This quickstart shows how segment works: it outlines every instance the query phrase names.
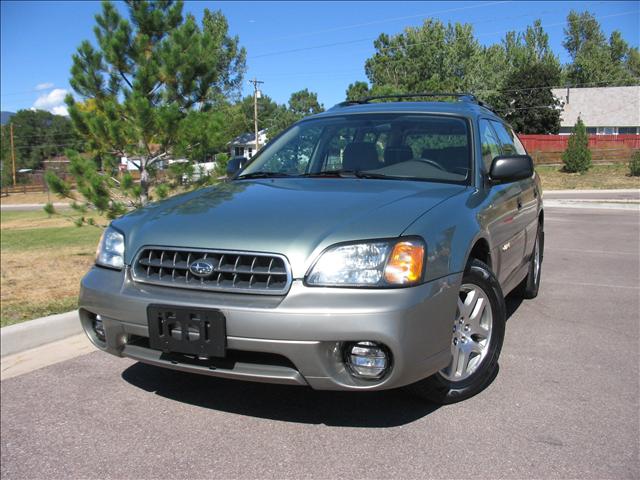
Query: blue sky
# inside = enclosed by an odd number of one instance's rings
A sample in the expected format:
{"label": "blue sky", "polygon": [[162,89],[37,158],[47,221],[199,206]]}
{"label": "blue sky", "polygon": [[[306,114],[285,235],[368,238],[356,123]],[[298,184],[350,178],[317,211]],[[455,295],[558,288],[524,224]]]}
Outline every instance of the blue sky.
{"label": "blue sky", "polygon": [[[640,27],[640,3],[636,1],[550,2],[398,2],[185,2],[185,10],[200,19],[205,8],[222,10],[229,22],[231,34],[239,36],[240,42],[247,50],[247,79],[255,77],[264,81],[263,92],[282,104],[286,102],[291,92],[304,88],[317,92],[320,100],[327,108],[343,100],[348,83],[358,80],[365,80],[364,61],[374,53],[373,40],[381,33],[396,34],[406,27],[419,25],[428,17],[436,17],[443,21],[472,23],[477,37],[484,45],[499,42],[509,30],[522,31],[537,18],[541,19],[552,46],[563,62],[569,60],[561,45],[565,20],[571,9],[591,11],[598,18],[605,33],[618,29],[632,46],[638,46]],[[0,3],[1,15],[1,110],[15,111],[22,108],[36,107],[59,113],[64,113],[63,96],[70,89],[68,82],[71,57],[82,40],[93,39],[94,16],[100,9],[100,3],[91,1],[4,1]],[[119,4],[120,11],[125,12],[125,5]],[[251,88],[245,81],[245,93]]]}

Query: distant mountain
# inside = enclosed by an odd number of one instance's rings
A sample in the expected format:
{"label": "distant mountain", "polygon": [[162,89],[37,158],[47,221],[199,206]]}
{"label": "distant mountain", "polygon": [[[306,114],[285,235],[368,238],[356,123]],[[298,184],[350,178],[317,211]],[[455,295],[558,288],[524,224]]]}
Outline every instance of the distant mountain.
{"label": "distant mountain", "polygon": [[5,125],[15,113],[14,112],[2,111],[0,113],[0,125]]}

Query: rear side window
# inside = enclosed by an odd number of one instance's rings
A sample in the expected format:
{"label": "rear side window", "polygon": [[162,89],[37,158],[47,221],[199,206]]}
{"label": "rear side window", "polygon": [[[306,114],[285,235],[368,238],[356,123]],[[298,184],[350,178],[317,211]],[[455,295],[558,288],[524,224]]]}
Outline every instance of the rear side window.
{"label": "rear side window", "polygon": [[516,135],[515,134],[512,129],[505,127],[505,125],[500,122],[494,121],[490,121],[494,128],[502,145],[502,151],[503,155],[522,155],[526,154],[526,151]]}
{"label": "rear side window", "polygon": [[500,143],[495,133],[488,120],[480,120],[480,131],[482,150],[482,155],[484,167],[486,172],[489,172],[493,159],[501,154],[500,147]]}

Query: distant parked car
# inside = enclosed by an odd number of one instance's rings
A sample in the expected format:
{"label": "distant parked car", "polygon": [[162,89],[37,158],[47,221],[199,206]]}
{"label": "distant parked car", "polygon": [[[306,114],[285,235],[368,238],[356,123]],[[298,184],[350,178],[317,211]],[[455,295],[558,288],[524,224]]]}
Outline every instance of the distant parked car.
{"label": "distant parked car", "polygon": [[371,100],[341,104],[326,112],[301,120],[276,138],[246,165],[239,158],[230,160],[230,181],[153,204],[115,220],[102,236],[95,265],[82,281],[79,315],[88,337],[103,351],[167,368],[229,378],[296,385],[332,390],[379,390],[406,386],[431,401],[447,403],[467,398],[486,387],[496,372],[505,333],[505,295],[515,289],[525,298],[534,298],[539,290],[544,238],[544,217],[540,186],[531,159],[510,127],[473,96],[456,95],[454,101],[376,103]]}

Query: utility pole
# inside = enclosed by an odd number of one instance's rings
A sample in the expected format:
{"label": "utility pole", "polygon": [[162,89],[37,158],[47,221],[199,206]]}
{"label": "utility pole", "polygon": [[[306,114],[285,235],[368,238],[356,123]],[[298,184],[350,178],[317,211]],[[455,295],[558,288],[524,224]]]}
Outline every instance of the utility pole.
{"label": "utility pole", "polygon": [[257,101],[261,94],[259,90],[257,85],[265,83],[262,81],[258,81],[254,76],[254,79],[249,81],[249,83],[252,83],[254,87],[254,129],[256,149],[254,155],[259,149],[258,123],[258,108]]}
{"label": "utility pole", "polygon": [[15,153],[14,143],[13,130],[13,123],[10,123],[10,140],[12,159],[12,171],[13,185],[15,188],[16,184],[16,174]]}

